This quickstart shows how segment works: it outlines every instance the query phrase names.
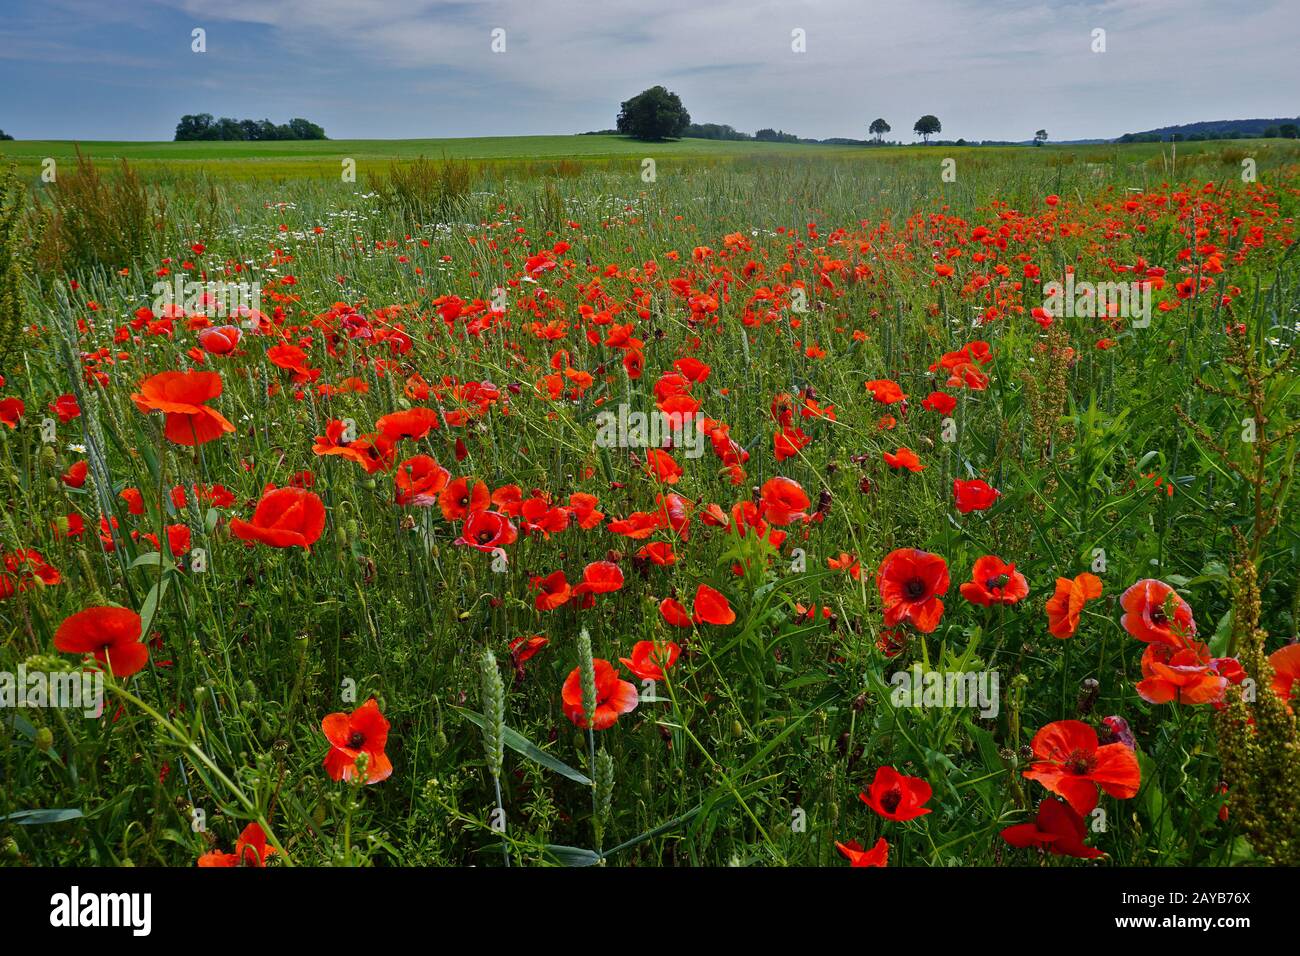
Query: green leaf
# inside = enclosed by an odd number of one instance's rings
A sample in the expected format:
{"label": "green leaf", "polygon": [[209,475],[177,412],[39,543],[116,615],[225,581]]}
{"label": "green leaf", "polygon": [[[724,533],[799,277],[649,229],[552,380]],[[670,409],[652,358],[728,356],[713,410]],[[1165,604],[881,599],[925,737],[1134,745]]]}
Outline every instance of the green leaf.
{"label": "green leaf", "polygon": [[171,569],[175,566],[171,562],[163,558],[162,554],[157,551],[150,551],[141,554],[132,561],[129,566],[132,569],[143,566],[151,566],[156,567],[162,565],[166,571]]}
{"label": "green leaf", "polygon": [[21,825],[39,825],[62,822],[83,817],[83,812],[79,809],[40,809],[17,811],[0,818],[0,822],[9,822]]}
{"label": "green leaf", "polygon": [[1210,652],[1213,657],[1220,657],[1225,654],[1233,631],[1233,611],[1230,607],[1222,616],[1217,624],[1215,632],[1209,644]]}
{"label": "green leaf", "polygon": [[600,861],[601,856],[593,850],[571,846],[548,844],[543,848],[546,855],[565,866],[570,867],[585,867],[594,865]]}
{"label": "green leaf", "polygon": [[[585,786],[593,786],[591,779],[549,754],[515,731],[506,726],[503,736],[504,743],[509,747],[525,757],[572,780]],[[455,707],[454,709],[481,729],[485,727],[485,720],[481,714],[463,708]]]}
{"label": "green leaf", "polygon": [[142,634],[147,636],[152,626],[153,620],[156,615],[161,599],[165,594],[171,576],[165,573],[162,578],[151,588],[144,601],[139,612],[142,622]]}

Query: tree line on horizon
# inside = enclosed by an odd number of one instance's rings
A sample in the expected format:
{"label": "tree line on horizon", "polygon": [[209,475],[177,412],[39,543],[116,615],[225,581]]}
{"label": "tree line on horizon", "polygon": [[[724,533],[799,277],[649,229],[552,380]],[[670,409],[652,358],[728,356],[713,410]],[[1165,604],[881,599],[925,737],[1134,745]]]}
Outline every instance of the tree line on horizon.
{"label": "tree line on horizon", "polygon": [[[883,136],[893,129],[885,119],[877,118],[867,127],[872,139],[862,140],[847,138],[810,139],[769,127],[759,129],[752,135],[738,130],[728,124],[694,123],[679,96],[660,85],[650,88],[622,103],[614,129],[593,131],[588,135],[611,134],[627,135],[635,139],[653,142],[681,138],[695,138],[716,140],[843,145],[900,145],[886,143]],[[925,114],[916,121],[912,129],[928,146],[931,137],[942,131],[941,121],[934,114]],[[960,139],[955,141],[935,141],[950,145],[1018,145],[1010,142],[985,140],[973,143]],[[1041,145],[1047,141],[1047,131],[1039,129],[1033,137],[1034,145]]]}
{"label": "tree line on horizon", "polygon": [[262,141],[323,140],[328,139],[322,127],[303,118],[294,118],[285,124],[275,124],[268,119],[258,120],[245,119],[239,120],[227,117],[215,119],[211,113],[186,114],[182,117],[175,130],[174,141]]}
{"label": "tree line on horizon", "polygon": [[[757,130],[753,135],[738,130],[729,124],[694,123],[678,95],[659,85],[650,88],[622,103],[614,130],[592,131],[597,134],[620,134],[647,141],[686,138],[718,140],[844,145],[902,145],[886,142],[884,136],[893,129],[884,118],[876,118],[867,126],[871,139],[861,140],[842,137],[811,139],[769,127]],[[1244,138],[1300,138],[1300,121],[1299,117],[1296,122],[1245,120],[1189,124],[1186,128],[1170,128],[1123,135],[1114,141],[1121,143],[1169,141],[1192,141]],[[912,130],[929,146],[931,137],[943,131],[940,120],[934,114],[925,114],[916,121]],[[934,145],[1020,145],[1019,141],[971,140],[959,139],[954,141],[935,141]],[[1039,128],[1028,142],[1040,147],[1048,141],[1048,131]]]}

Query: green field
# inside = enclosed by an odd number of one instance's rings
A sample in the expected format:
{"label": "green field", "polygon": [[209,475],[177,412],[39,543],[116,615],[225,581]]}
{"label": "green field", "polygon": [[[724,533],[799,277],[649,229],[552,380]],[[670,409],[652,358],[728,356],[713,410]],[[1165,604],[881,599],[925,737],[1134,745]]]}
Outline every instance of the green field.
{"label": "green field", "polygon": [[[339,174],[342,159],[355,159],[360,175],[385,169],[390,162],[426,157],[462,160],[485,166],[517,166],[534,173],[574,174],[583,168],[636,167],[647,156],[662,164],[779,160],[813,161],[908,160],[952,156],[1015,157],[1026,163],[1056,164],[1065,162],[1120,163],[1158,162],[1172,153],[1168,144],[1144,144],[1028,147],[926,146],[922,145],[871,147],[687,139],[649,143],[613,135],[572,135],[384,140],[338,140],[266,142],[13,141],[0,143],[0,162],[16,162],[22,175],[34,178],[47,156],[61,163],[74,159],[77,148],[100,165],[114,165],[123,158],[145,173],[214,172],[229,178],[333,177]],[[1177,155],[1189,158],[1246,152],[1263,162],[1271,157],[1292,162],[1300,153],[1295,144],[1276,140],[1178,144]]]}
{"label": "green field", "polygon": [[859,154],[868,152],[867,148],[819,147],[777,143],[729,142],[693,139],[649,144],[620,136],[594,135],[494,137],[392,140],[343,140],[263,142],[123,142],[25,141],[0,144],[0,156],[18,161],[21,169],[38,169],[45,156],[64,161],[73,158],[77,147],[97,161],[125,159],[141,166],[213,167],[241,163],[253,174],[335,175],[343,158],[354,158],[362,168],[367,162],[412,159],[421,156],[483,162],[495,161],[600,160],[640,159],[646,156],[669,158],[731,158],[739,156],[785,156],[805,154],[810,150]]}

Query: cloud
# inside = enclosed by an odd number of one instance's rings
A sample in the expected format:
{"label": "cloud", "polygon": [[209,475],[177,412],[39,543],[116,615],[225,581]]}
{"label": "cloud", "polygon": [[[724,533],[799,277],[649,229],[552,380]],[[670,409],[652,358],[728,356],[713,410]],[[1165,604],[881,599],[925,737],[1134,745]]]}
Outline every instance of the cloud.
{"label": "cloud", "polygon": [[[1290,63],[1300,26],[1280,0],[1230,7],[1215,0],[908,0],[618,0],[582,5],[516,0],[278,0],[152,0],[133,21],[122,9],[106,15],[84,0],[60,0],[53,8],[84,23],[98,22],[121,43],[120,55],[136,62],[152,48],[170,69],[178,101],[192,91],[196,109],[247,115],[310,115],[337,137],[564,133],[611,126],[620,101],[657,82],[678,91],[697,122],[726,122],[745,130],[771,125],[807,136],[865,136],[865,125],[878,115],[890,120],[899,139],[921,113],[936,113],[950,137],[1024,139],[1046,126],[1054,138],[1107,137],[1137,129],[1207,118],[1290,114],[1295,110]],[[58,42],[63,60],[85,32],[64,36],[48,14],[7,45],[32,50]],[[188,53],[189,25],[207,29],[209,53],[203,60]],[[1106,53],[1091,52],[1094,28],[1106,29]],[[492,29],[505,29],[506,52],[491,51]],[[807,52],[793,52],[790,32],[804,30]],[[168,129],[174,116],[157,118]]]}

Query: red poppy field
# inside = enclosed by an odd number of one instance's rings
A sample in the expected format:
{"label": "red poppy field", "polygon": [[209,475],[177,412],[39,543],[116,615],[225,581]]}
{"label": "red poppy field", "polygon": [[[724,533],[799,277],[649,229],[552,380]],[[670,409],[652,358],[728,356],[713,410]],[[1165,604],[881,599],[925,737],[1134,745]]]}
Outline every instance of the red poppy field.
{"label": "red poppy field", "polygon": [[[1192,866],[1300,864],[1300,770],[1296,459],[1300,447],[1298,155],[1284,146],[1244,143],[1258,176],[1222,148],[958,151],[952,182],[931,149],[853,158],[682,163],[647,181],[632,163],[537,177],[479,167],[468,188],[433,209],[394,204],[384,185],[161,176],[136,184],[154,215],[134,254],[34,239],[29,208],[76,209],[74,173],[53,186],[8,179],[4,206],[11,274],[0,362],[0,697],[0,857],[6,865],[327,866]],[[102,712],[32,702],[33,687],[102,680]]]}

